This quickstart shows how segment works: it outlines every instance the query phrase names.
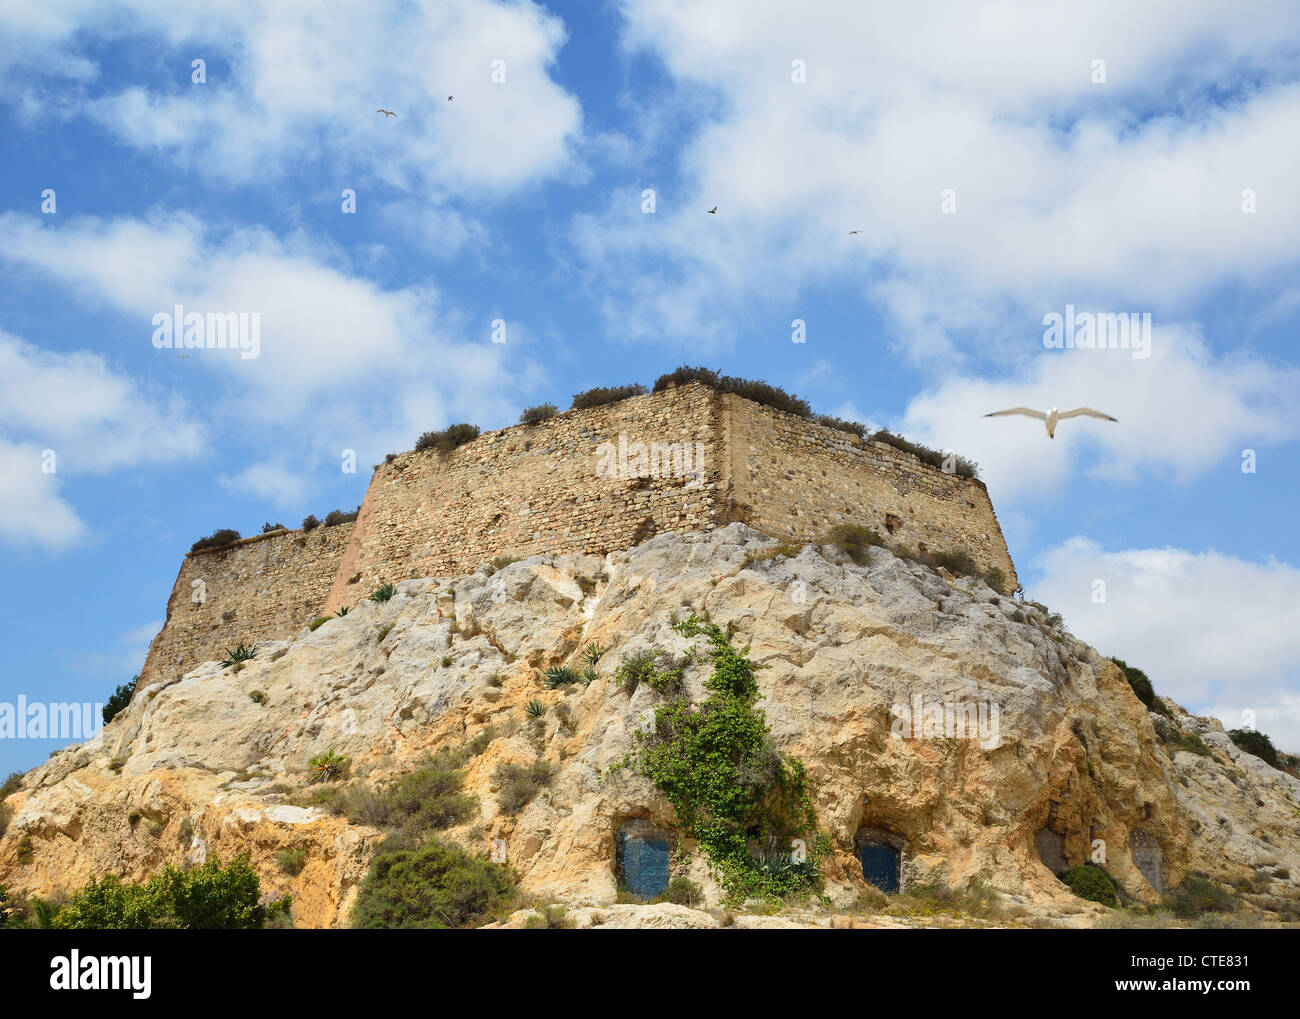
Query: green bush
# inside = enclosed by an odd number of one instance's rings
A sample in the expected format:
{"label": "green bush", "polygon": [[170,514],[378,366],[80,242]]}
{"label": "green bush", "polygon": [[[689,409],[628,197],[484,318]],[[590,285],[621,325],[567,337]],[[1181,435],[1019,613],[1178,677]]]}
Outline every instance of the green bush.
{"label": "green bush", "polygon": [[464,757],[453,752],[443,752],[425,758],[414,771],[398,777],[386,786],[381,793],[388,814],[387,825],[401,828],[412,834],[421,834],[444,829],[468,820],[478,813],[478,798],[463,792],[463,774],[459,769]]}
{"label": "green bush", "polygon": [[648,649],[633,652],[625,656],[614,673],[619,689],[631,695],[639,686],[644,684],[659,693],[676,694],[682,689],[684,672],[689,662],[688,658],[676,659],[662,648],[655,646]]}
{"label": "green bush", "polygon": [[1161,905],[1179,918],[1188,919],[1211,913],[1230,913],[1236,911],[1239,905],[1238,899],[1227,889],[1216,883],[1198,875],[1187,875],[1178,887],[1166,894]]}
{"label": "green bush", "polygon": [[[802,761],[775,749],[763,713],[754,706],[760,696],[755,675],[760,666],[732,645],[727,633],[693,615],[673,626],[683,637],[705,636],[713,668],[705,685],[710,695],[697,706],[680,697],[656,709],[653,733],[636,733],[637,749],[633,759],[640,773],[650,778],[673,806],[686,836],[696,840],[717,870],[731,900],[805,895],[820,886],[819,860],[829,849],[829,838],[819,830]],[[805,840],[806,857],[796,864],[788,850],[795,836]],[[790,865],[773,866],[777,855],[784,855]],[[766,848],[768,855],[754,853],[753,843]]]}
{"label": "green bush", "polygon": [[530,426],[535,425],[556,415],[558,411],[556,405],[547,403],[527,408],[521,412],[519,423]]}
{"label": "green bush", "polygon": [[2,838],[7,830],[8,826],[12,819],[13,813],[12,808],[7,804],[0,800],[0,838]]}
{"label": "green bush", "polygon": [[324,616],[317,617],[307,624],[309,631],[313,632],[334,617]]}
{"label": "green bush", "polygon": [[417,452],[432,449],[446,453],[477,438],[480,433],[478,426],[466,423],[457,423],[439,431],[431,431],[424,433],[418,438],[414,447]]}
{"label": "green bush", "polygon": [[562,905],[548,905],[539,906],[524,922],[523,929],[569,929],[573,927],[573,921],[566,917],[567,908]]}
{"label": "green bush", "polygon": [[1279,756],[1279,752],[1267,735],[1257,730],[1243,729],[1233,729],[1226,733],[1237,747],[1247,753],[1257,757],[1273,767],[1282,770],[1283,763]]}
{"label": "green bush", "polygon": [[301,529],[305,532],[309,532],[322,525],[320,520],[313,514],[304,518],[302,522]]}
{"label": "green bush", "polygon": [[417,849],[382,852],[374,859],[360,887],[352,915],[352,927],[373,929],[460,928],[476,927],[506,917],[517,900],[515,873],[480,856],[473,856],[458,847],[433,840]]}
{"label": "green bush", "polygon": [[868,549],[872,547],[885,547],[885,543],[877,531],[861,525],[851,524],[840,524],[831,528],[824,540],[849,555],[852,560],[860,565],[865,564],[868,560]]}
{"label": "green bush", "polygon": [[138,673],[129,684],[122,684],[117,686],[114,692],[103,706],[101,711],[103,723],[107,725],[114,717],[128,706],[140,677]]}
{"label": "green bush", "polygon": [[1119,907],[1119,899],[1115,882],[1103,868],[1093,863],[1087,863],[1072,868],[1060,876],[1060,880],[1067,885],[1077,897],[1114,908]]}
{"label": "green bush", "polygon": [[369,595],[369,600],[382,603],[392,599],[396,595],[396,590],[394,585],[390,583],[385,583],[378,588]]}
{"label": "green bush", "polygon": [[703,904],[704,900],[703,892],[699,885],[684,876],[676,876],[671,879],[665,892],[657,900],[685,906],[693,908],[697,908]]}
{"label": "green bush", "polygon": [[18,863],[25,866],[31,863],[35,857],[35,847],[32,839],[30,833],[24,833],[15,848],[15,857]]}
{"label": "green bush", "polygon": [[961,477],[972,478],[978,477],[978,465],[969,459],[953,454],[950,461],[949,455],[925,445],[911,440],[881,428],[870,436],[870,441],[882,442],[902,451],[912,454],[924,463],[944,471],[951,461],[952,472]]}
{"label": "green bush", "polygon": [[1135,695],[1148,709],[1155,710],[1156,698],[1152,684],[1146,673],[1141,669],[1130,666],[1123,660],[1116,658],[1110,659],[1123,673]]}
{"label": "green bush", "polygon": [[278,912],[289,910],[290,897],[269,903],[260,902],[260,880],[243,855],[224,868],[215,856],[200,868],[182,871],[170,866],[144,884],[125,882],[112,875],[93,881],[62,904],[53,914],[51,927],[68,930],[105,929],[259,929]]}
{"label": "green bush", "polygon": [[731,376],[721,375],[712,369],[682,365],[673,371],[660,376],[654,384],[653,391],[660,392],[670,386],[696,382],[710,387],[721,392],[730,393],[766,406],[807,419],[812,419],[813,415],[810,405],[805,401],[761,380],[750,380]]}
{"label": "green bush", "polygon": [[282,873],[292,876],[297,876],[304,869],[307,858],[307,853],[305,849],[299,849],[293,850],[286,849],[276,852],[276,858],[277,864]]}
{"label": "green bush", "polygon": [[262,533],[265,534],[274,532],[280,530],[288,530],[282,523],[272,523],[268,522],[263,524]]}
{"label": "green bush", "polygon": [[191,554],[206,549],[225,546],[241,539],[241,533],[236,530],[227,528],[218,530],[212,534],[194,542],[191,548]]}
{"label": "green bush", "polygon": [[605,405],[647,393],[645,387],[639,384],[634,383],[628,385],[613,387],[596,387],[574,395],[571,405],[571,409],[578,410]]}
{"label": "green bush", "polygon": [[344,511],[337,509],[329,512],[324,520],[323,525],[327,527],[336,526],[341,524],[355,521],[359,515],[360,505],[354,511]]}
{"label": "green bush", "polygon": [[819,414],[813,418],[819,424],[842,431],[856,434],[861,437],[865,437],[867,433],[867,427],[859,422],[846,420],[829,415]]}
{"label": "green bush", "polygon": [[0,800],[4,799],[21,788],[23,775],[18,772],[11,772],[0,786]]}
{"label": "green bush", "polygon": [[498,804],[501,812],[513,815],[522,810],[553,778],[553,767],[545,760],[537,760],[526,766],[512,763],[501,763],[493,772],[493,781],[498,787]]}
{"label": "green bush", "polygon": [[1194,732],[1190,733],[1180,731],[1178,738],[1174,743],[1176,749],[1187,751],[1203,757],[1213,758],[1213,752],[1200,735]]}

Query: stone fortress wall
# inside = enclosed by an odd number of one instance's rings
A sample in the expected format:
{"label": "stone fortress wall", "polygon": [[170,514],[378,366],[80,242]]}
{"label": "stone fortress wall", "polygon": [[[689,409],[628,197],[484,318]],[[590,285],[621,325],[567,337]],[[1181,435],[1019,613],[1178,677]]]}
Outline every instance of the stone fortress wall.
{"label": "stone fortress wall", "polygon": [[[1013,589],[1017,577],[987,491],[981,481],[943,472],[904,452],[693,382],[599,407],[569,411],[541,422],[491,431],[445,454],[434,450],[404,453],[376,468],[355,523],[258,537],[186,557],[169,602],[166,623],[151,647],[140,685],[178,675],[240,643],[288,638],[316,616],[354,605],[382,584],[409,578],[467,573],[493,558],[576,552],[600,554],[631,547],[663,532],[705,530],[739,521],[782,538],[815,541],[836,523],[860,523],[918,551],[965,550],[983,568],[999,567]],[[196,579],[207,587],[202,604],[192,598]]]}
{"label": "stone fortress wall", "polygon": [[282,531],[246,538],[233,544],[189,554],[182,563],[167,606],[165,625],[151,644],[137,689],[156,681],[177,677],[206,661],[224,658],[227,649],[261,640],[288,639],[318,615],[353,531],[352,522],[305,531]]}

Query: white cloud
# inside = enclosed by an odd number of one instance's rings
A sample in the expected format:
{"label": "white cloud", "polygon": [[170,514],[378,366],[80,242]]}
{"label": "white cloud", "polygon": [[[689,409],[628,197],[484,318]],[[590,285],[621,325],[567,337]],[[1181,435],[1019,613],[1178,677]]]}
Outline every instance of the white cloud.
{"label": "white cloud", "polygon": [[[442,202],[454,195],[499,195],[573,169],[571,149],[582,126],[579,104],[548,75],[566,35],[559,20],[529,0],[427,0],[393,6],[294,5],[274,0],[232,0],[194,5],[148,0],[52,0],[0,8],[0,72],[0,86],[20,101],[39,93],[48,101],[25,104],[34,113],[89,116],[129,145],[173,158],[186,170],[242,183],[300,169],[304,160],[322,159],[347,176],[359,173],[401,188],[420,190],[428,202]],[[175,75],[170,82],[111,86],[97,94],[68,89],[60,78],[99,83],[90,40],[119,48],[134,44],[164,54]],[[197,57],[207,62],[207,84],[191,83],[190,62]],[[492,82],[493,61],[504,61],[505,83]],[[380,106],[398,113],[393,119],[375,113]]]}
{"label": "white cloud", "polygon": [[[491,344],[488,321],[469,321],[430,284],[391,289],[351,271],[334,247],[297,236],[282,240],[263,230],[217,230],[189,216],[158,212],[145,219],[65,218],[57,227],[40,217],[0,212],[0,261],[73,290],[94,307],[107,307],[135,324],[139,352],[216,389],[217,397],[203,403],[205,416],[224,435],[275,443],[277,453],[223,479],[228,487],[272,500],[284,508],[338,476],[340,449],[356,450],[360,472],[388,452],[407,449],[420,432],[462,419],[490,427],[513,418],[519,404],[511,394],[532,385],[540,368],[515,344]],[[259,314],[261,329],[259,357],[244,360],[237,351],[215,349],[182,351],[153,349],[154,314],[171,312],[178,303],[186,312]]]}
{"label": "white cloud", "polygon": [[[1240,451],[1300,438],[1300,407],[1293,397],[1300,385],[1300,370],[1260,359],[1212,356],[1191,328],[1172,326],[1152,329],[1151,356],[1135,360],[1129,350],[1046,350],[1006,380],[951,376],[909,402],[900,427],[905,433],[942,448],[952,448],[976,461],[999,507],[1029,498],[1060,497],[1077,474],[1122,482],[1151,477],[1185,482],[1214,468],[1240,478]],[[1040,409],[1090,406],[1119,418],[1118,424],[1085,418],[1063,421],[1049,440],[1041,422],[1022,417],[982,418],[989,412],[1022,405]]]}
{"label": "white cloud", "polygon": [[[1229,2],[1127,4],[1116,2],[1046,6],[915,3],[871,8],[853,2],[798,5],[748,0],[688,5],[661,0],[626,0],[627,45],[659,56],[676,82],[687,82],[717,97],[678,159],[682,185],[660,194],[655,216],[640,213],[638,191],[618,192],[600,213],[575,217],[571,231],[610,319],[635,336],[721,341],[745,333],[754,300],[790,304],[807,285],[849,285],[883,306],[916,356],[953,351],[954,337],[988,346],[1007,342],[1004,311],[1105,297],[1180,316],[1209,286],[1231,281],[1260,292],[1288,279],[1296,264],[1300,209],[1289,182],[1300,176],[1293,126],[1300,117],[1300,93],[1288,55],[1300,28],[1300,10],[1279,3],[1247,16]],[[1218,107],[1204,98],[1227,79],[1252,82]],[[1108,84],[1093,85],[1089,65],[1099,55],[1108,61]],[[1258,192],[1259,214],[1240,213],[1244,188]],[[957,191],[957,214],[940,213],[943,188]],[[807,61],[807,85],[791,84],[793,59]]]}
{"label": "white cloud", "polygon": [[[1300,568],[1279,561],[1250,562],[1211,550],[1197,553],[1173,548],[1107,551],[1094,541],[1076,537],[1044,553],[1033,564],[1032,595],[1063,614],[1071,631],[1106,654],[1124,659],[1148,672],[1157,690],[1193,710],[1216,714],[1228,728],[1242,727],[1242,710],[1256,711],[1256,726],[1290,751],[1300,749],[1300,698],[1292,692],[1300,678]],[[1096,580],[1105,581],[1105,603],[1093,602]]]}
{"label": "white cloud", "polygon": [[189,408],[179,397],[147,388],[111,368],[101,356],[83,351],[64,353],[48,351],[0,330],[0,484],[6,495],[0,503],[0,537],[15,543],[33,541],[52,548],[62,548],[83,538],[88,531],[62,492],[64,479],[115,472],[186,458],[199,451],[201,433]]}

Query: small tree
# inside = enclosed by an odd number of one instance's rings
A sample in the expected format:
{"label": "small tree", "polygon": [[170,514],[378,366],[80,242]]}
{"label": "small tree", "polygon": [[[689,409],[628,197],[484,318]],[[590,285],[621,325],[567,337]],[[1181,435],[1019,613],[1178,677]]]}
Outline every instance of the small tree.
{"label": "small tree", "polygon": [[138,673],[129,684],[119,684],[102,709],[102,718],[105,725],[112,721],[114,717],[128,706],[140,677]]}

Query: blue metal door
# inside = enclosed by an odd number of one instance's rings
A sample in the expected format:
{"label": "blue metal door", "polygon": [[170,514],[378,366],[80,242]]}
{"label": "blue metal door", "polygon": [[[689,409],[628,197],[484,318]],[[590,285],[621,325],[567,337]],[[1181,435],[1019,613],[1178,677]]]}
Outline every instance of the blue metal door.
{"label": "blue metal door", "polygon": [[626,835],[621,837],[621,867],[625,886],[630,893],[641,898],[652,898],[666,892],[669,882],[670,847],[667,840]]}
{"label": "blue metal door", "polygon": [[859,850],[864,879],[884,892],[895,893],[899,888],[899,851],[890,845],[878,843],[869,843],[861,846]]}

